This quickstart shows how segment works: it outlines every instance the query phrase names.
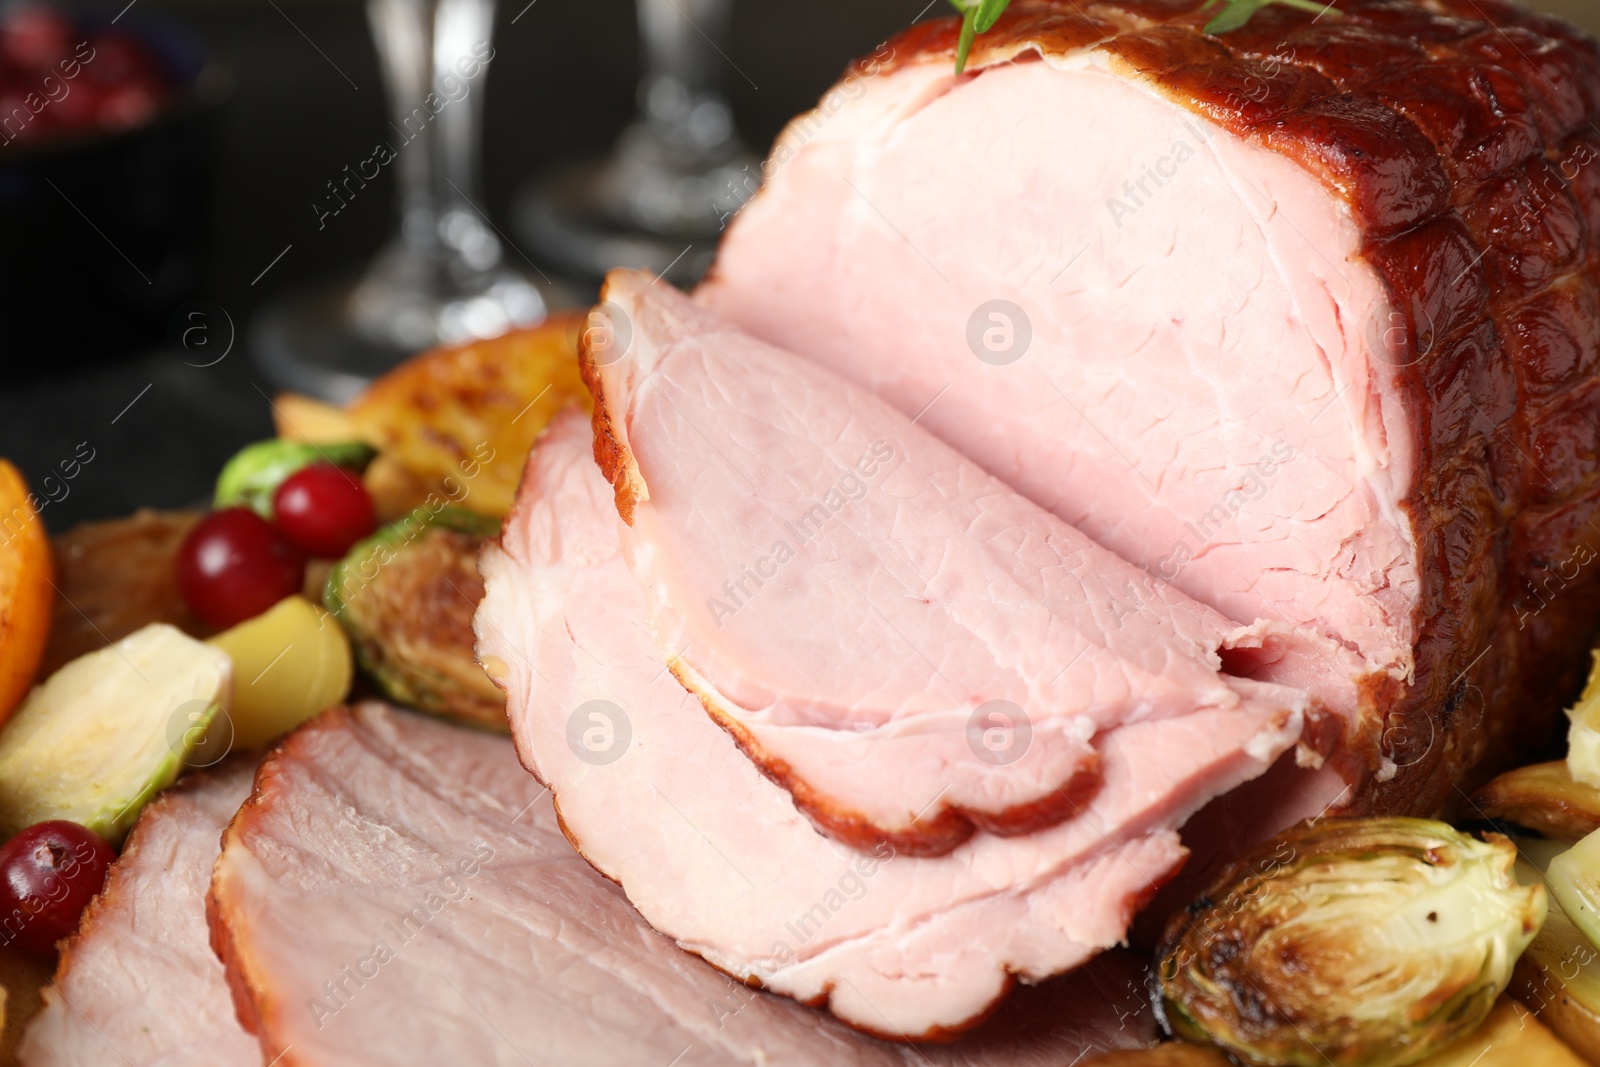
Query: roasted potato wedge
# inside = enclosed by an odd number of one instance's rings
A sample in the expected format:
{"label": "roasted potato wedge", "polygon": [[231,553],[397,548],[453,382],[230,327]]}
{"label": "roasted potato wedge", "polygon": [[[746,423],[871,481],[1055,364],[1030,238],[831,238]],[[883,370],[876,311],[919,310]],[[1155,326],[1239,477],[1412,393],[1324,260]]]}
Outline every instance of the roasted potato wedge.
{"label": "roasted potato wedge", "polygon": [[[556,413],[573,404],[591,404],[578,370],[576,352],[583,317],[573,314],[553,317],[542,326],[486,341],[440,350],[413,359],[377,381],[348,408],[358,438],[376,446],[383,454],[371,473],[368,485],[383,504],[379,511],[393,517],[423,502],[429,493],[440,493],[452,504],[488,515],[504,516],[511,507],[524,463],[535,439]],[[408,499],[396,489],[405,482],[392,467],[394,463],[416,479]]]}
{"label": "roasted potato wedge", "polygon": [[0,723],[4,723],[26,695],[35,680],[50,635],[52,611],[55,599],[53,566],[48,535],[34,507],[26,481],[12,464],[0,459]]}
{"label": "roasted potato wedge", "polygon": [[1521,767],[1499,776],[1477,791],[1471,798],[1474,813],[1486,818],[1511,822],[1558,841],[1575,843],[1600,828],[1600,789],[1577,782],[1572,777],[1566,760]]}
{"label": "roasted potato wedge", "polygon": [[[1415,1067],[1578,1067],[1585,1061],[1520,1003],[1503,997],[1479,1028],[1431,1056],[1418,1061]],[[1232,1061],[1217,1048],[1180,1042],[1170,1042],[1145,1050],[1117,1051],[1086,1061],[1088,1067],[1232,1067]]]}
{"label": "roasted potato wedge", "polygon": [[293,393],[283,393],[276,396],[272,402],[274,424],[278,437],[285,440],[316,444],[336,443],[359,439],[360,434],[351,416],[344,409],[313,398]]}
{"label": "roasted potato wedge", "polygon": [[196,513],[142,510],[127,518],[79,525],[56,538],[54,548],[60,600],[39,676],[47,676],[64,664],[156,622],[169,623],[192,635],[204,636],[212,632],[188,610],[178,592],[172,564],[181,542],[200,516]]}

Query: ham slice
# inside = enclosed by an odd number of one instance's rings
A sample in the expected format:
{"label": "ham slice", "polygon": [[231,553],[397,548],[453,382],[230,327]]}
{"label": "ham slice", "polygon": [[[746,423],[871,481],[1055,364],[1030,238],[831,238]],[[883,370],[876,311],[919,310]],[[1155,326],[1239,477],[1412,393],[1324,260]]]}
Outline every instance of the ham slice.
{"label": "ham slice", "polygon": [[248,761],[233,761],[213,772],[194,776],[149,804],[142,812],[100,895],[89,906],[77,935],[64,947],[54,981],[43,990],[43,1006],[26,1033],[17,1054],[22,1067],[81,1067],[92,1064],[123,1064],[129,1067],[261,1067],[261,1047],[237,1022],[222,966],[211,950],[204,905],[222,831],[250,792],[254,766]]}
{"label": "ham slice", "polygon": [[1233,709],[1120,727],[1103,740],[1105,784],[1079,818],[1027,836],[1002,838],[981,832],[945,857],[917,858],[884,846],[858,853],[816,832],[784,790],[763,776],[667,672],[645,622],[646,597],[625,566],[610,486],[593,465],[588,420],[571,411],[554,422],[534,452],[499,547],[487,549],[481,562],[488,592],[477,617],[480,660],[505,689],[514,736],[524,763],[555,791],[564,830],[602,874],[618,882],[650,924],[726,972],[804,1001],[823,1002],[852,1026],[893,1037],[948,1035],[984,1017],[1016,977],[1036,982],[1122,940],[1133,911],[1184,857],[1172,829],[1208,798],[1262,772],[1297,736],[1292,714]]}
{"label": "ham slice", "polygon": [[256,792],[226,831],[209,901],[214,943],[225,962],[240,1014],[260,1037],[268,1061],[280,1056],[300,1067],[368,1067],[425,1063],[639,1065],[983,1065],[1045,1067],[1096,1049],[1138,1046],[1152,1040],[1137,969],[1125,958],[1014,1000],[991,1027],[944,1048],[888,1045],[857,1034],[823,1014],[734,982],[649,928],[615,885],[594,872],[564,838],[548,793],[520,766],[511,742],[377,705],[328,712],[289,737],[263,764]]}
{"label": "ham slice", "polygon": [[597,449],[626,523],[622,541],[665,663],[820,827],[861,848],[884,840],[908,855],[946,853],[978,827],[997,833],[1022,834],[1079,814],[1104,773],[1102,734],[1118,726],[1216,712],[1289,723],[1308,709],[1304,693],[1229,675],[1222,667],[1308,654],[1281,628],[1240,626],[1136,569],[987,475],[885,403],[826,370],[745,336],[643,274],[616,272],[586,335],[585,373],[596,396]]}
{"label": "ham slice", "polygon": [[1273,4],[1221,37],[1201,32],[1217,9],[1203,0],[1016,0],[956,77],[954,20],[924,23],[889,42],[779,138],[759,193],[728,231],[700,301],[747,331],[849,377],[1106,547],[1232,618],[1293,624],[1349,651],[1312,689],[1349,723],[1340,769],[1302,792],[1312,811],[1340,797],[1352,811],[1436,812],[1484,775],[1547,742],[1582,678],[1600,599],[1600,189],[1600,46],[1576,28],[1504,0],[1339,0],[1337,19]]}

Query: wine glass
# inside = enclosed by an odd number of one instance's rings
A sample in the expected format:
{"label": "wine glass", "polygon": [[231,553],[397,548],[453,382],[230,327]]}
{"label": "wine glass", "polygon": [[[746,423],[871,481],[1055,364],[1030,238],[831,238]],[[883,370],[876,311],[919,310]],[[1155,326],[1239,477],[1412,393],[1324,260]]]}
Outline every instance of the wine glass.
{"label": "wine glass", "polygon": [[374,377],[424,348],[488,337],[542,321],[546,307],[539,291],[523,274],[506,263],[503,246],[481,208],[480,178],[482,95],[491,48],[494,0],[368,0],[367,6],[389,103],[392,139],[363,166],[394,168],[398,193],[398,230],[357,280],[299,292],[266,307],[251,328],[255,360],[278,385],[343,402]]}
{"label": "wine glass", "polygon": [[759,165],[737,138],[728,101],[720,89],[725,70],[746,78],[725,51],[732,0],[637,0],[646,69],[639,88],[639,112],[606,160],[580,162],[533,181],[518,196],[515,211],[519,234],[536,254],[579,274],[595,277],[616,266],[643,268],[685,284],[699,278],[711,261],[718,232],[760,185]]}

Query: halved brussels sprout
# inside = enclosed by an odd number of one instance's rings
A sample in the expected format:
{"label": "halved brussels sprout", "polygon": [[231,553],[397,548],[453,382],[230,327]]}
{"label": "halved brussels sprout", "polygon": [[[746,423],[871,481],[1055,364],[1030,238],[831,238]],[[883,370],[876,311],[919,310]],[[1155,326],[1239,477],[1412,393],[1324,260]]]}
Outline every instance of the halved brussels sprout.
{"label": "halved brussels sprout", "polygon": [[272,439],[248,445],[230,459],[219,476],[214,495],[214,506],[218,509],[233,507],[249,507],[265,518],[273,518],[273,498],[279,486],[293,474],[314,463],[323,462],[359,471],[364,470],[377,453],[373,447],[360,441],[331,444],[313,444],[299,441]]}
{"label": "halved brussels sprout", "polygon": [[173,782],[204,737],[211,720],[229,704],[233,673],[228,655],[163,624],[152,624],[105,648],[71,661],[34,690],[0,735],[0,841],[38,822],[61,819],[79,823],[116,845],[120,842],[146,802]]}
{"label": "halved brussels sprout", "polygon": [[1575,781],[1565,760],[1516,768],[1494,779],[1475,793],[1471,798],[1474,813],[1486,818],[1511,822],[1560,841],[1575,843],[1600,828],[1600,789]]}
{"label": "halved brussels sprout", "polygon": [[325,607],[337,617],[351,639],[360,666],[384,694],[397,703],[501,731],[507,730],[503,695],[476,661],[472,620],[485,588],[477,567],[477,555],[485,539],[499,532],[499,520],[448,507],[432,514],[420,507],[412,516],[392,524],[356,546],[330,573],[324,596]]}
{"label": "halved brussels sprout", "polygon": [[1500,836],[1481,843],[1437,821],[1404,818],[1326,819],[1304,823],[1261,847],[1224,873],[1204,898],[1173,918],[1163,942],[1158,969],[1164,1022],[1178,1037],[1215,1042],[1247,1062],[1275,1067],[1395,1067],[1416,1062],[1480,1025],[1509,980],[1515,963],[1544,921],[1546,902],[1542,886],[1519,887],[1512,875],[1517,850]]}

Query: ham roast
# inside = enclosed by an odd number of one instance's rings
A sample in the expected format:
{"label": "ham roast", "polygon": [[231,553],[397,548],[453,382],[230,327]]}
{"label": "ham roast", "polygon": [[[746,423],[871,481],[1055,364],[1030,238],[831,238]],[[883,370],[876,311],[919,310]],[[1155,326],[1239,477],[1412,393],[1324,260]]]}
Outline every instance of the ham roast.
{"label": "ham roast", "polygon": [[510,741],[375,704],[327,712],[296,732],[264,760],[255,792],[225,832],[209,901],[214,946],[224,961],[241,1019],[260,1037],[266,1061],[296,1067],[441,1064],[723,1065],[983,1065],[1046,1067],[1097,1049],[1135,1047],[1153,1038],[1138,966],[1123,955],[1011,1000],[989,1026],[951,1046],[920,1048],[880,1043],[791,1001],[747,988],[689,955],[645,924],[615,885],[595,873],[565,839],[548,793],[520,764]]}
{"label": "ham roast", "polygon": [[79,931],[63,949],[54,981],[42,991],[43,1007],[26,1032],[18,1052],[21,1067],[81,1067],[92,1064],[124,1064],[130,1067],[261,1067],[260,1047],[237,1021],[222,967],[210,948],[204,904],[222,831],[250,792],[254,765],[237,759],[164,793],[143,810],[102,890],[85,912]]}
{"label": "ham roast", "polygon": [[[611,488],[594,465],[588,419],[571,411],[552,424],[533,455],[501,542],[481,560],[488,593],[477,618],[480,657],[505,688],[514,736],[523,762],[554,791],[564,831],[601,873],[616,881],[651,925],[736,977],[809,1002],[822,1002],[856,1028],[892,1037],[948,1035],[982,1018],[1018,975],[1031,982],[1069,968],[1123,939],[1133,911],[1184,857],[1173,828],[1206,800],[1261,772],[1296,736],[1277,711],[1234,708],[1121,727],[1104,738],[1104,783],[1078,819],[1019,838],[979,833],[949,855],[929,859],[900,854],[888,844],[858,853],[816,832],[784,789],[765,778],[671,676],[646,624],[646,598],[625,564]],[[687,300],[662,287],[654,300],[674,306]]]}
{"label": "ham roast", "polygon": [[1099,782],[1097,737],[1121,725],[1216,712],[1233,713],[1296,740],[1307,701],[1302,692],[1224,674],[1223,652],[1236,663],[1313,653],[1283,649],[1292,635],[1238,625],[1119,559],[981,471],[884,402],[817,365],[757,342],[644,275],[617,271],[608,280],[582,356],[596,402],[597,456],[616,489],[626,556],[641,587],[661,657],[765,770],[828,832],[866,849],[883,840],[905,855],[946,853],[978,827],[1002,834],[1025,833],[1076,815]]}
{"label": "ham roast", "polygon": [[1297,785],[1279,824],[1338,800],[1351,811],[1438,812],[1466,785],[1551,738],[1563,700],[1575,694],[1600,608],[1600,377],[1600,132],[1600,48],[1575,28],[1503,0],[1343,0],[1324,17],[1274,5],[1220,38],[1199,31],[1216,10],[1199,0],[1016,0],[955,75],[956,22],[919,24],[866,60],[777,142],[761,192],[730,227],[700,301],[756,336],[806,356],[872,390],[1001,479],[1119,555],[1234,620],[1294,625],[1332,649],[1314,693],[1348,723],[1337,771]]}

